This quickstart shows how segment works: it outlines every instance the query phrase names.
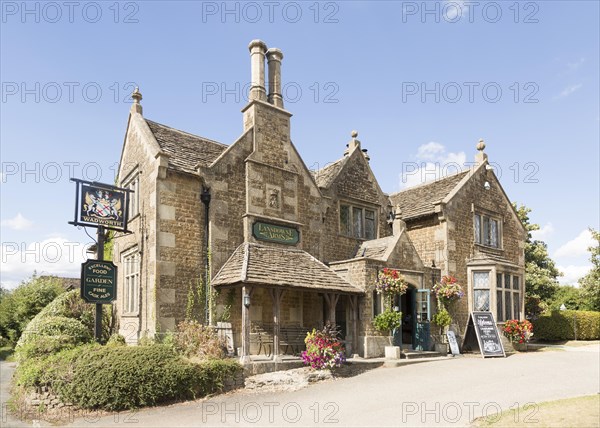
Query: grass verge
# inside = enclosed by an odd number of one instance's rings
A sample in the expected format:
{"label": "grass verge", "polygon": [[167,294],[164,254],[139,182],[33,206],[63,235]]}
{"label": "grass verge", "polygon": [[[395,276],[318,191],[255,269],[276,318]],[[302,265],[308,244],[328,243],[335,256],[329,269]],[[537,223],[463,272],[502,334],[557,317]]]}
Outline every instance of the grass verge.
{"label": "grass verge", "polygon": [[586,396],[539,403],[529,403],[521,407],[506,410],[501,413],[479,418],[472,422],[473,427],[558,427],[587,428],[600,427],[600,394],[595,395]]}

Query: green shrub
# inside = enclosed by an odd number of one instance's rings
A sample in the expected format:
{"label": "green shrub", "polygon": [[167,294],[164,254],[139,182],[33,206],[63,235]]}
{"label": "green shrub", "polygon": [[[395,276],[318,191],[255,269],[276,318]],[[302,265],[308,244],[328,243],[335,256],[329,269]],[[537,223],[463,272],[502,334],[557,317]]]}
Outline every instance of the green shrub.
{"label": "green shrub", "polygon": [[[40,317],[51,316],[62,316],[79,320],[82,324],[86,326],[93,336],[95,325],[95,305],[86,303],[80,296],[80,290],[73,290],[59,296],[44,308],[39,315]],[[109,305],[103,305],[103,320],[102,324],[103,328],[102,335],[104,342],[110,337],[111,329],[112,307]]]}
{"label": "green shrub", "polygon": [[215,329],[209,326],[205,326],[195,321],[183,321],[178,324],[176,333],[173,341],[176,349],[184,355],[188,357],[209,358],[223,358],[226,353],[226,347],[224,341],[218,337]]}
{"label": "green shrub", "polygon": [[191,363],[180,356],[171,348],[163,345],[154,345],[130,347],[126,346],[101,346],[93,343],[47,357],[28,360],[17,368],[16,381],[20,386],[32,386],[49,385],[63,402],[70,402],[82,408],[114,410],[128,409],[178,400],[191,399],[221,390],[226,379],[232,377],[242,369],[235,361],[217,360],[210,360],[200,364]]}
{"label": "green shrub", "polygon": [[32,319],[47,305],[59,295],[65,291],[60,280],[54,277],[38,277],[34,274],[28,281],[22,283],[12,291],[3,289],[1,290],[0,309],[0,336],[4,337],[14,344],[17,342],[28,323]]}
{"label": "green shrub", "polygon": [[126,342],[125,337],[119,334],[114,334],[112,335],[111,335],[106,344],[108,346],[121,346],[126,345]]}
{"label": "green shrub", "polygon": [[551,313],[542,315],[537,319],[533,321],[535,336],[538,340],[591,340],[600,339],[600,312],[588,311],[552,311]]}
{"label": "green shrub", "polygon": [[15,355],[18,361],[22,361],[27,358],[55,353],[63,349],[68,349],[91,341],[92,339],[89,329],[76,319],[59,316],[36,316],[28,325],[18,342],[15,351]]}
{"label": "green shrub", "polygon": [[401,312],[397,312],[387,309],[375,317],[372,322],[374,328],[380,332],[384,333],[386,332],[390,332],[394,329],[400,327],[401,323]]}
{"label": "green shrub", "polygon": [[600,312],[594,311],[574,311],[574,315],[576,318],[576,338],[579,340],[595,340],[600,339]]}
{"label": "green shrub", "polygon": [[448,311],[444,308],[442,308],[442,309],[435,313],[432,318],[432,323],[440,327],[447,327],[451,325],[452,319]]}

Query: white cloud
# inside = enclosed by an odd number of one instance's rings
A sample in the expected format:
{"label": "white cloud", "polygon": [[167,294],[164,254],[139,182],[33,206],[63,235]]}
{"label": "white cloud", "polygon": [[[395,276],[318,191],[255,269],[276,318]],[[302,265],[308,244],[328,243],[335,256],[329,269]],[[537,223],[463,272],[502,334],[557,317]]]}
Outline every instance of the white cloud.
{"label": "white cloud", "polygon": [[578,286],[578,280],[587,274],[590,270],[592,266],[591,264],[586,265],[577,265],[557,266],[557,268],[565,275],[558,278],[560,284],[567,285],[571,285]]}
{"label": "white cloud", "polygon": [[27,219],[19,212],[15,217],[1,221],[1,226],[9,228],[15,230],[25,230],[29,229],[33,226],[33,222]]}
{"label": "white cloud", "polygon": [[434,160],[439,157],[442,156],[445,151],[445,147],[441,144],[436,142],[430,142],[419,146],[416,157],[422,160]]}
{"label": "white cloud", "polygon": [[403,162],[400,178],[400,188],[411,187],[420,184],[436,180],[446,176],[465,170],[466,154],[463,152],[447,152],[445,146],[436,142],[430,142],[420,146],[417,151],[415,162]]}
{"label": "white cloud", "polygon": [[592,237],[591,232],[587,229],[585,229],[575,238],[567,242],[558,248],[555,252],[553,256],[554,258],[567,257],[571,258],[574,257],[583,256],[588,254],[588,248],[594,245],[595,242]]}
{"label": "white cloud", "polygon": [[20,242],[3,242],[0,248],[1,266],[2,275],[1,280],[3,286],[11,288],[17,285],[32,274],[34,270],[40,275],[53,275],[71,277],[79,277],[82,262],[86,260],[86,249],[89,244],[69,241],[63,237],[58,236],[30,243]]}
{"label": "white cloud", "polygon": [[556,98],[563,98],[569,96],[578,90],[584,85],[580,84],[573,84],[575,85],[570,85],[568,86],[562,91],[560,93]]}
{"label": "white cloud", "polygon": [[568,71],[573,72],[580,68],[585,62],[585,58],[581,57],[578,61],[571,63],[567,63],[567,65]]}
{"label": "white cloud", "polygon": [[552,235],[555,230],[552,224],[553,223],[548,222],[547,224],[542,227],[538,230],[534,231],[531,232],[532,238],[535,240],[542,240],[546,239],[551,235]]}

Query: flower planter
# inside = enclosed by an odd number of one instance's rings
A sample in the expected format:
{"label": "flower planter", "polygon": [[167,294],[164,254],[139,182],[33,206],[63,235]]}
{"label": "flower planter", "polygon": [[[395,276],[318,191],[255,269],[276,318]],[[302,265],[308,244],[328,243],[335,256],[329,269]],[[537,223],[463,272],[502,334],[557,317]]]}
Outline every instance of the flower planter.
{"label": "flower planter", "polygon": [[400,349],[400,347],[396,346],[386,346],[385,349],[385,358],[388,359],[400,359],[401,354]]}
{"label": "flower planter", "polygon": [[513,349],[518,352],[527,352],[527,343],[524,343],[512,342]]}

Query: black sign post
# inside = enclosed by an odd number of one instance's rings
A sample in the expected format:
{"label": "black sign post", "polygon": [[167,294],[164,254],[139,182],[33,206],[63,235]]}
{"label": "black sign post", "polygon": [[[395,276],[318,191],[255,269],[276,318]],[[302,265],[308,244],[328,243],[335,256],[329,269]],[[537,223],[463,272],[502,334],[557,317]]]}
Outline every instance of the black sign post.
{"label": "black sign post", "polygon": [[506,357],[505,353],[493,314],[490,312],[471,312],[469,318],[465,335],[463,342],[463,350],[467,349],[471,350],[475,347],[478,347],[483,358],[490,357]]}
{"label": "black sign post", "polygon": [[[81,290],[81,296],[85,301],[96,305],[95,318],[95,339],[100,343],[102,335],[102,304],[111,302],[116,299],[116,288],[117,268],[110,262],[104,262],[104,253],[105,233],[107,229],[124,232],[128,232],[127,225],[130,190],[102,183],[92,182],[71,178],[76,184],[76,199],[74,219],[70,224],[78,226],[89,226],[97,228],[97,239],[96,260],[82,263]],[[97,283],[95,292],[92,284]],[[94,270],[93,266],[94,262],[97,266]]]}

